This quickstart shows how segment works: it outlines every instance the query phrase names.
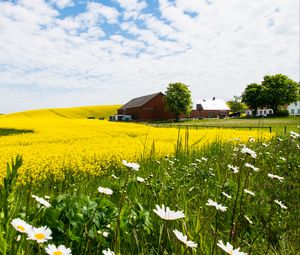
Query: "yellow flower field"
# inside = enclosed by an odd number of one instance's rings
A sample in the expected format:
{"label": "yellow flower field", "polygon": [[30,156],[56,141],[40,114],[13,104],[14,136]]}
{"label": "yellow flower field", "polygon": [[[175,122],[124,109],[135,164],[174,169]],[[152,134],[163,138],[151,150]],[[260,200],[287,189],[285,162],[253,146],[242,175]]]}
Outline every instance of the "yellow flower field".
{"label": "yellow flower field", "polygon": [[[20,171],[21,178],[25,181],[25,177],[35,180],[40,180],[52,176],[58,179],[63,179],[65,170],[74,174],[79,174],[83,172],[93,175],[98,175],[108,167],[113,162],[119,162],[123,159],[130,161],[135,161],[144,153],[149,155],[153,142],[155,143],[155,151],[158,156],[174,153],[178,135],[178,130],[174,128],[158,128],[146,126],[141,124],[125,123],[118,123],[98,120],[76,119],[57,118],[41,119],[14,117],[6,117],[2,116],[0,119],[0,128],[33,129],[35,133],[31,133],[9,136],[0,136],[0,180],[5,174],[5,164],[18,154],[23,155],[24,163]],[[252,131],[221,130],[217,129],[189,130],[189,144],[193,147],[199,147],[217,140],[227,141],[235,138],[239,138],[243,141],[247,141],[249,137],[270,139],[274,134]],[[184,138],[185,132],[182,130],[180,135]]]}

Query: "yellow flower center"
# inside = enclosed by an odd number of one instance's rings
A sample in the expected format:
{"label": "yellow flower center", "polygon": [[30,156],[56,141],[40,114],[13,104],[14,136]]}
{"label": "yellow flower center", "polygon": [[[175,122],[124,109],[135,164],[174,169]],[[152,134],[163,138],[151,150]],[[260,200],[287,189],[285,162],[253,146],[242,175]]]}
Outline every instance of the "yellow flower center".
{"label": "yellow flower center", "polygon": [[60,251],[56,251],[52,254],[55,255],[61,255],[64,254]]}
{"label": "yellow flower center", "polygon": [[45,234],[41,233],[36,233],[38,234],[35,234],[34,238],[35,236],[35,238],[40,240],[45,238]]}
{"label": "yellow flower center", "polygon": [[17,226],[17,229],[21,231],[25,231],[25,228],[24,227],[20,225],[21,226]]}

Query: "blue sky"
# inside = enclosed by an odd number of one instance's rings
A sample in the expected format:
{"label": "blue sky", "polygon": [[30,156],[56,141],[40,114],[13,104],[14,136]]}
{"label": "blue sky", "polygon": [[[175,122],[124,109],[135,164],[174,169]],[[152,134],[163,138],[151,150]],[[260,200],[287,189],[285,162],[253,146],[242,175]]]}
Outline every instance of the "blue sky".
{"label": "blue sky", "polygon": [[257,0],[249,1],[227,0],[110,0],[87,1],[83,0],[16,0],[0,2],[0,114],[30,109],[87,105],[124,104],[131,98],[166,90],[168,83],[180,81],[187,84],[192,92],[194,104],[200,99],[216,97],[227,100],[242,93],[247,84],[261,81],[266,74],[282,73],[299,82],[299,0]]}

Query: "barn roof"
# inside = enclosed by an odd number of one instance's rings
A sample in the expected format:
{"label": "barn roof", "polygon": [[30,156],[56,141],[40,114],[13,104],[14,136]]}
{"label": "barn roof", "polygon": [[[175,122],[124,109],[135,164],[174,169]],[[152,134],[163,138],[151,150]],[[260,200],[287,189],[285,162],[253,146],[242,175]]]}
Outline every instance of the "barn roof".
{"label": "barn roof", "polygon": [[220,99],[202,99],[199,104],[202,106],[203,110],[230,110],[230,109],[227,105],[224,100]]}
{"label": "barn roof", "polygon": [[163,93],[159,92],[157,93],[156,93],[140,97],[135,98],[131,100],[120,108],[120,109],[124,109],[140,107],[142,106],[151,100],[155,97],[160,94],[162,94]]}

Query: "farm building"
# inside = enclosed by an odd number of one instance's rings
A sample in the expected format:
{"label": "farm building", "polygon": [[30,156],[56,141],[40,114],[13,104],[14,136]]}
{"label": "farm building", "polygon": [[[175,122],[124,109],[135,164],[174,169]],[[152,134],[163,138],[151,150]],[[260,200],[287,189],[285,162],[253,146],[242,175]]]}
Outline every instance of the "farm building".
{"label": "farm building", "polygon": [[300,101],[296,101],[296,102],[290,104],[287,108],[287,111],[288,109],[290,115],[295,115],[300,116]]}
{"label": "farm building", "polygon": [[130,115],[134,121],[140,121],[164,120],[174,119],[175,118],[173,113],[169,112],[165,109],[165,104],[164,99],[165,95],[160,92],[158,93],[152,94],[132,99],[127,103],[118,109],[118,115]]}
{"label": "farm building", "polygon": [[190,117],[193,118],[218,118],[216,117],[222,118],[226,116],[228,116],[230,109],[226,104],[224,100],[213,97],[212,99],[202,99],[196,106],[196,110],[192,110]]}
{"label": "farm building", "polygon": [[[273,114],[273,110],[269,108],[259,108],[258,110],[257,108],[256,116],[259,117],[263,117],[261,116],[265,117],[269,115],[272,115]],[[253,111],[251,109],[247,109],[246,112],[246,116],[251,116],[253,115]]]}

